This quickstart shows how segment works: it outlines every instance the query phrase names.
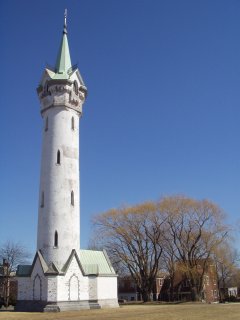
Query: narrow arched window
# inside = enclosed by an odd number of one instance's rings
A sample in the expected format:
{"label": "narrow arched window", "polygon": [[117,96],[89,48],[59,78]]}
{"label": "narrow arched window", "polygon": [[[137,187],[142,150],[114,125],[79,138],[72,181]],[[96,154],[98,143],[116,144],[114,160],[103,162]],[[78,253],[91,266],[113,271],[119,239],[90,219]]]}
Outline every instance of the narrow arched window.
{"label": "narrow arched window", "polygon": [[58,233],[59,232],[55,231],[54,238],[54,247],[58,247]]}
{"label": "narrow arched window", "polygon": [[75,94],[78,94],[78,84],[76,80],[74,82],[74,88]]}
{"label": "narrow arched window", "polygon": [[48,131],[48,116],[45,121],[45,131]]}
{"label": "narrow arched window", "polygon": [[71,205],[74,206],[74,193],[75,192],[71,191]]}
{"label": "narrow arched window", "polygon": [[43,209],[44,205],[44,192],[42,192],[41,197],[41,206]]}
{"label": "narrow arched window", "polygon": [[71,120],[71,129],[74,130],[75,128],[74,117],[72,117]]}
{"label": "narrow arched window", "polygon": [[61,155],[59,149],[57,152],[57,164],[59,164],[60,166],[61,162]]}
{"label": "narrow arched window", "polygon": [[47,80],[44,85],[44,91],[47,92],[49,91],[49,88]]}

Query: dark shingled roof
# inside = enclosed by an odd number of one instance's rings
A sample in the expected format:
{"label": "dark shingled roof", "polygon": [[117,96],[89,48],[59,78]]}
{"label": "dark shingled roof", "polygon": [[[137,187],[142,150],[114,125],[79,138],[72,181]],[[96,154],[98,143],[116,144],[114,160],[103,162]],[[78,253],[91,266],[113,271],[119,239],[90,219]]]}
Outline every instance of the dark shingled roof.
{"label": "dark shingled roof", "polygon": [[32,266],[30,265],[18,265],[17,270],[17,271],[16,275],[19,276],[30,276],[31,272],[31,270]]}

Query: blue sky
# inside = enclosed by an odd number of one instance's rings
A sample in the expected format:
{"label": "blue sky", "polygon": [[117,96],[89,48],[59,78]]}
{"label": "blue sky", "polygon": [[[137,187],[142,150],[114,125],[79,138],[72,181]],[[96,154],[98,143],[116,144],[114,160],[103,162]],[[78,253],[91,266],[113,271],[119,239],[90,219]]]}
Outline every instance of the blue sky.
{"label": "blue sky", "polygon": [[42,123],[36,89],[46,63],[54,66],[62,34],[64,8],[68,8],[68,37],[73,65],[77,63],[89,91],[80,125],[81,211],[81,247],[87,247],[91,228],[91,216],[122,204],[133,204],[149,200],[158,200],[162,195],[182,194],[199,199],[206,198],[215,202],[228,213],[228,222],[235,223],[239,220],[240,204],[240,49],[240,0],[142,0],[34,1],[4,1],[0,2],[1,63],[0,172],[0,243],[8,239],[24,243],[31,252],[35,252],[38,208],[38,193],[40,169]]}

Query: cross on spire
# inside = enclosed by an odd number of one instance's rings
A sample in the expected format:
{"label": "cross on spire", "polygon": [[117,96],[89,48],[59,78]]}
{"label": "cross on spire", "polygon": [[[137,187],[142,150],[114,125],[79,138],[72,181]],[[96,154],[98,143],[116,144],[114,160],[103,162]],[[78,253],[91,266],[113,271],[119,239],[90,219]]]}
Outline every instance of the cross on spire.
{"label": "cross on spire", "polygon": [[67,9],[65,9],[64,14],[64,28],[63,33],[66,34],[67,34]]}
{"label": "cross on spire", "polygon": [[67,9],[65,9],[64,14],[64,26],[62,39],[58,54],[56,63],[55,68],[56,72],[59,74],[64,74],[66,77],[68,70],[72,67],[69,49],[67,37],[67,21],[66,23],[67,17]]}

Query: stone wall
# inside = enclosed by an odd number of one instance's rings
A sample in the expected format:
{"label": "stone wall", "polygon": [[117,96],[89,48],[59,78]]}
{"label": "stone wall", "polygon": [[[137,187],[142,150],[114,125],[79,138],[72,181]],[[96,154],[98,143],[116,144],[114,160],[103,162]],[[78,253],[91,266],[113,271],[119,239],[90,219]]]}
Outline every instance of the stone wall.
{"label": "stone wall", "polygon": [[47,299],[48,290],[47,286],[47,280],[43,273],[42,267],[40,263],[39,258],[37,258],[34,268],[30,277],[18,277],[18,295],[17,299],[20,300],[41,300],[46,301]]}
{"label": "stone wall", "polygon": [[103,307],[109,307],[113,306],[114,307],[118,306],[117,299],[118,301],[117,292],[117,276],[109,276],[111,277],[103,276],[99,276],[97,279],[98,285],[97,283],[97,288],[98,296],[97,294],[98,301],[102,308]]}
{"label": "stone wall", "polygon": [[72,261],[65,275],[66,276],[58,276],[58,282],[57,286],[58,286],[57,300],[60,301],[69,301],[84,300],[88,300],[89,298],[89,281],[88,277],[84,276],[83,276],[76,259],[75,256],[74,256]]}

